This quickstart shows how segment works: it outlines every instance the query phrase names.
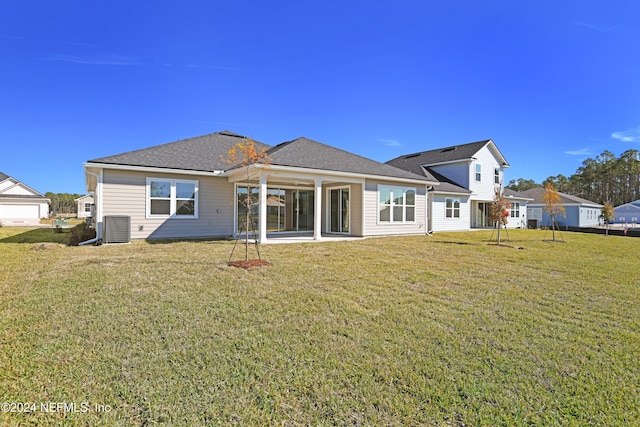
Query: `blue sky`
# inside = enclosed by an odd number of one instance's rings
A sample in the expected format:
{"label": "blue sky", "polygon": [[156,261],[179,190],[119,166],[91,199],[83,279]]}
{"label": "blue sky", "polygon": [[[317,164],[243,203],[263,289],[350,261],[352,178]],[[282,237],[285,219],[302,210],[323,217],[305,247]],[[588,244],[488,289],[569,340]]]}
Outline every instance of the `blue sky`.
{"label": "blue sky", "polygon": [[384,162],[402,154],[492,138],[511,164],[505,181],[521,177],[540,182],[550,175],[572,175],[585,159],[608,149],[617,156],[629,148],[640,148],[640,1],[608,1],[425,1],[219,1],[24,0],[0,2],[0,170],[41,191],[85,193],[83,163],[91,159],[227,129],[272,145],[303,136]]}

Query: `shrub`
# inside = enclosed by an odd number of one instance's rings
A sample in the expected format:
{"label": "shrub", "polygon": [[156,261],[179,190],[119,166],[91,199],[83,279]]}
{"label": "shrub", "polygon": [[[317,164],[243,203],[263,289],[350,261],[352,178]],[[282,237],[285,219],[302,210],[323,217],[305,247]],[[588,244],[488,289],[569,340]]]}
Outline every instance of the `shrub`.
{"label": "shrub", "polygon": [[96,237],[96,230],[93,228],[89,228],[86,223],[82,223],[72,228],[71,235],[69,239],[69,246],[78,246],[82,242]]}

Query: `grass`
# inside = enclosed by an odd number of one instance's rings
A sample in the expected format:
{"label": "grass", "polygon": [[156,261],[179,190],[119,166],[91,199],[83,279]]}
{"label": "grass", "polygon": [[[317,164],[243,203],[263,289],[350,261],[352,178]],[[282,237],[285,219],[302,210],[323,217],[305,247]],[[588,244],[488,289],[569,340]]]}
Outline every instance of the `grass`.
{"label": "grass", "polygon": [[10,425],[382,425],[488,426],[505,425],[636,425],[640,423],[640,297],[638,276],[640,239],[564,233],[565,243],[544,242],[544,231],[510,230],[511,248],[487,245],[491,231],[325,243],[262,246],[262,254],[273,266],[249,271],[226,266],[231,242],[143,242],[95,247],[70,247],[50,242],[46,233],[4,227],[0,229],[0,386],[2,402],[63,402],[89,405],[87,412],[0,413],[0,421]]}

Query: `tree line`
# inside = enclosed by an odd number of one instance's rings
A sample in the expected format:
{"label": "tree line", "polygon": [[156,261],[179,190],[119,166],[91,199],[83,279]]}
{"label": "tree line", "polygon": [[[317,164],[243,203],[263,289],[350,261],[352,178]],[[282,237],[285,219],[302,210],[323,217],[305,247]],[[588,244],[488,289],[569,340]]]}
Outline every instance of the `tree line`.
{"label": "tree line", "polygon": [[51,213],[64,214],[72,214],[77,213],[77,208],[75,200],[83,195],[79,194],[63,193],[56,193],[48,192],[44,195],[51,200],[50,207]]}
{"label": "tree line", "polygon": [[617,157],[611,151],[606,150],[598,156],[584,160],[574,175],[567,177],[562,174],[547,177],[540,185],[532,180],[520,178],[510,181],[507,187],[515,191],[523,191],[537,187],[544,187],[551,182],[557,191],[580,197],[601,204],[609,201],[614,207],[640,199],[640,151],[635,149],[629,149]]}

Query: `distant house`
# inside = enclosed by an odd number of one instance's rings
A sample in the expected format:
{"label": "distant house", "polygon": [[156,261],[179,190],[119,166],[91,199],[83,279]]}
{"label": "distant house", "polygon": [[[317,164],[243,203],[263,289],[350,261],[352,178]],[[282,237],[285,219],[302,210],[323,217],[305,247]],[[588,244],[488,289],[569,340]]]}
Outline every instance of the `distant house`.
{"label": "distant house", "polygon": [[0,172],[0,223],[4,225],[38,225],[41,218],[47,218],[49,215],[49,206],[50,200],[41,193],[12,177]]}
{"label": "distant house", "polygon": [[[489,219],[489,209],[494,200],[495,190],[502,190],[504,171],[510,165],[492,140],[484,140],[476,142],[403,155],[388,161],[387,164],[429,177],[435,178],[439,184],[431,188],[429,201],[431,216],[429,226],[430,230],[440,231],[449,230],[467,230],[473,228],[491,228],[495,226]],[[526,227],[527,197],[510,190],[504,193],[512,204],[511,213],[507,226],[511,228]]]}
{"label": "distant house", "polygon": [[[559,216],[555,218],[557,224],[561,227],[565,226],[574,227],[590,227],[599,225],[601,212],[603,205],[575,196],[560,192],[558,192],[562,205],[565,209],[566,217]],[[545,189],[541,187],[531,189],[522,191],[521,194],[532,199],[528,204],[527,213],[529,219],[537,220],[540,226],[547,226],[551,225],[551,221],[550,216],[545,209],[545,203],[542,196],[545,194]]]}
{"label": "distant house", "polygon": [[86,218],[92,216],[93,209],[94,203],[94,198],[93,194],[87,194],[75,199],[77,207],[77,218]]}
{"label": "distant house", "polygon": [[612,222],[619,223],[629,225],[635,227],[639,224],[640,216],[640,199],[626,204],[624,204],[614,208],[615,220]]}

